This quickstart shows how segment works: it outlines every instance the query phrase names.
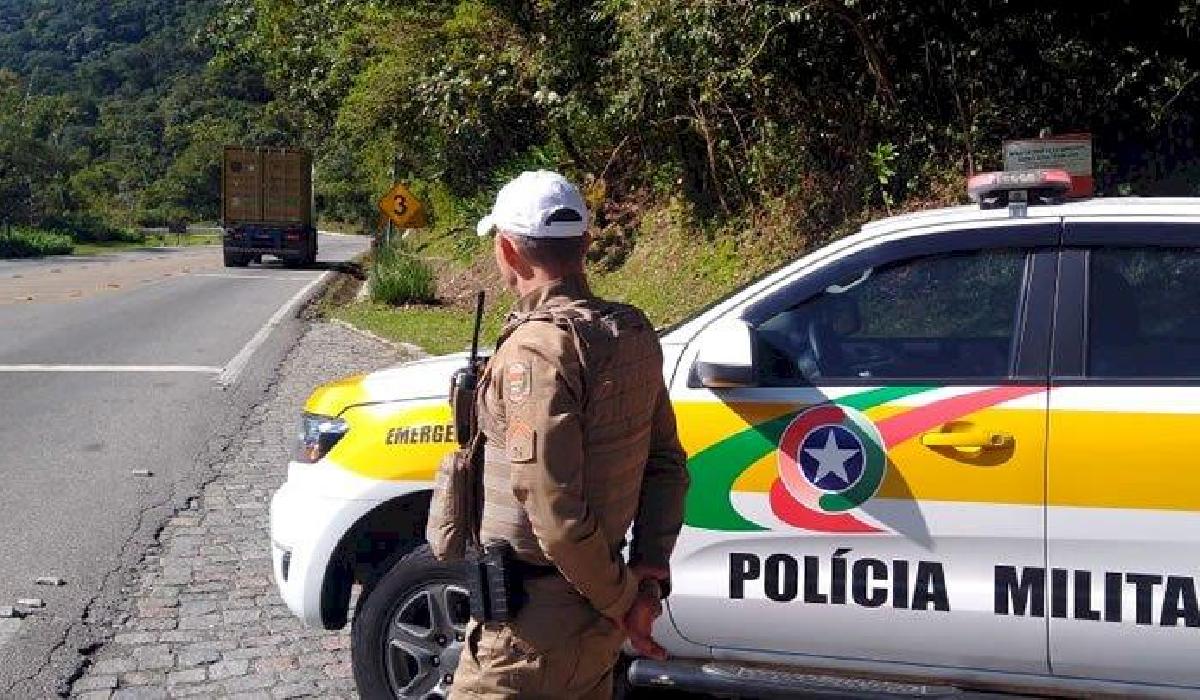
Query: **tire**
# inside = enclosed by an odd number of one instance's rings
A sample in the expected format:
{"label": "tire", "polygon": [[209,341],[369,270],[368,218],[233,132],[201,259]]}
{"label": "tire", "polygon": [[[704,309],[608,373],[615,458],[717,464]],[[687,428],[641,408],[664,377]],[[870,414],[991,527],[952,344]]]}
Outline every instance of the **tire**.
{"label": "tire", "polygon": [[246,267],[249,263],[249,258],[239,254],[228,251],[223,251],[223,259],[225,267]]}
{"label": "tire", "polygon": [[358,691],[364,700],[423,699],[445,700],[462,646],[469,613],[465,573],[461,565],[446,564],[435,559],[427,545],[421,545],[391,567],[360,602],[353,621],[351,643],[354,677]]}

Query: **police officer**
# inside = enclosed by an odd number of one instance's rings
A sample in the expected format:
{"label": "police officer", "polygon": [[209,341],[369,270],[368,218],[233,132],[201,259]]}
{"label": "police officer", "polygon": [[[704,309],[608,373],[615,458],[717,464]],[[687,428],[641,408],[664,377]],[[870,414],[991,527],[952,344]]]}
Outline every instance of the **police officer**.
{"label": "police officer", "polygon": [[[498,348],[480,379],[476,412],[484,439],[483,500],[480,541],[511,544],[527,600],[510,622],[471,622],[453,686],[452,698],[611,698],[614,666],[625,638],[642,654],[662,658],[665,654],[649,634],[669,578],[668,561],[681,525],[688,476],[662,371],[662,352],[653,326],[636,307],[601,300],[590,292],[584,273],[588,212],[579,191],[559,174],[540,171],[524,173],[500,190],[492,211],[478,226],[479,235],[494,234],[494,253],[502,279],[520,297],[502,332]],[[632,535],[626,563],[623,548],[631,524]]]}

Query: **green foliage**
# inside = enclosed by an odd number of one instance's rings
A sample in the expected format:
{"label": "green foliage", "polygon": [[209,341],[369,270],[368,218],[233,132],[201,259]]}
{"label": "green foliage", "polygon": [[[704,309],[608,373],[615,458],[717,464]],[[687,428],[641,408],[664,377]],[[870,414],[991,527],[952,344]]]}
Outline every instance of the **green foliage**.
{"label": "green foliage", "polygon": [[263,115],[269,96],[255,63],[212,64],[207,28],[218,3],[214,0],[113,0],[101,3],[78,0],[0,0],[0,220],[44,225],[52,217],[90,216],[119,227],[162,211],[189,220],[217,218],[220,147],[227,142],[269,140],[275,132]]}
{"label": "green foliage", "polygon": [[890,187],[896,172],[894,164],[898,154],[894,144],[888,143],[886,144],[878,144],[869,154],[871,169],[877,181],[883,202],[889,209],[893,203]]}
{"label": "green foliage", "polygon": [[[395,177],[436,188],[435,227],[468,226],[505,176],[526,167],[555,167],[582,181],[603,180],[610,205],[640,192],[687,198],[700,220],[736,220],[774,201],[788,201],[808,228],[830,230],[868,210],[945,197],[946,187],[968,170],[998,167],[1001,140],[1050,130],[1095,132],[1100,188],[1148,194],[1196,156],[1196,108],[1200,106],[1197,13],[1190,0],[1166,3],[1155,13],[1125,1],[1085,7],[1063,2],[1043,3],[1034,11],[1014,0],[985,3],[892,3],[875,1],[751,2],[716,0],[461,0],[454,2],[228,0],[221,13],[229,32],[218,55],[261,61],[278,105],[292,113],[305,137],[321,143],[317,178],[322,207],[339,218],[373,219],[373,200]],[[597,223],[607,225],[610,212],[603,207]]]}
{"label": "green foliage", "polygon": [[67,214],[44,216],[40,225],[45,229],[69,236],[74,242],[95,243],[139,243],[144,241],[144,235],[136,231],[112,226],[96,215],[88,213],[65,213]]}
{"label": "green foliage", "polygon": [[[553,167],[604,192],[595,223],[636,240],[644,205],[684,199],[700,229],[756,220],[779,207],[804,231],[829,232],[879,209],[905,208],[959,197],[964,172],[998,167],[1002,140],[1051,131],[1091,131],[1096,137],[1096,172],[1101,193],[1196,194],[1200,122],[1200,13],[1194,0],[1167,0],[1150,8],[1128,0],[1086,5],[1058,0],[1032,5],[1014,0],[980,3],[861,0],[442,0],[110,0],[0,0],[0,220],[34,224],[54,215],[87,212],[115,226],[140,221],[185,222],[217,218],[220,147],[226,143],[309,146],[316,156],[316,196],[322,216],[372,227],[379,221],[374,202],[395,178],[409,182],[428,198],[436,232],[469,231],[502,180],[524,168]],[[470,258],[477,245],[464,243],[454,257]]]}
{"label": "green foliage", "polygon": [[372,299],[377,302],[395,305],[433,302],[436,297],[436,282],[433,270],[427,262],[399,246],[381,245],[376,251],[369,277],[369,290]]}
{"label": "green foliage", "polygon": [[72,253],[74,247],[70,236],[29,227],[14,227],[10,229],[0,227],[0,258],[20,258],[39,257],[51,255],[67,255]]}

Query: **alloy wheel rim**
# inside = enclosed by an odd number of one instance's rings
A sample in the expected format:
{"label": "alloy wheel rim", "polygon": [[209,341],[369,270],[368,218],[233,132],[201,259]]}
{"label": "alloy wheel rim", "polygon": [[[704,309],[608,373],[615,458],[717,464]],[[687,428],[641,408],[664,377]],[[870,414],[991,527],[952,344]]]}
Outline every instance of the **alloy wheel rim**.
{"label": "alloy wheel rim", "polygon": [[383,650],[387,680],[395,697],[404,699],[443,700],[448,697],[464,641],[466,624],[469,618],[469,593],[460,585],[445,583],[430,583],[411,593],[396,607],[389,622]]}

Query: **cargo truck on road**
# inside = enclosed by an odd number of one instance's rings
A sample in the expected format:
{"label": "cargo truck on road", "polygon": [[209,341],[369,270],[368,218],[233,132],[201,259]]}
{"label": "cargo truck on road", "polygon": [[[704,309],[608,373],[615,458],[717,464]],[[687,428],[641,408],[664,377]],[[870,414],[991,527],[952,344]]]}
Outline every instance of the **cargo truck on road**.
{"label": "cargo truck on road", "polygon": [[305,266],[315,263],[318,250],[317,232],[314,223],[311,155],[306,150],[290,148],[252,148],[228,146],[224,149],[222,177],[222,215],[224,263],[226,267],[244,267],[253,261],[260,262],[263,255],[275,256],[290,266]]}

